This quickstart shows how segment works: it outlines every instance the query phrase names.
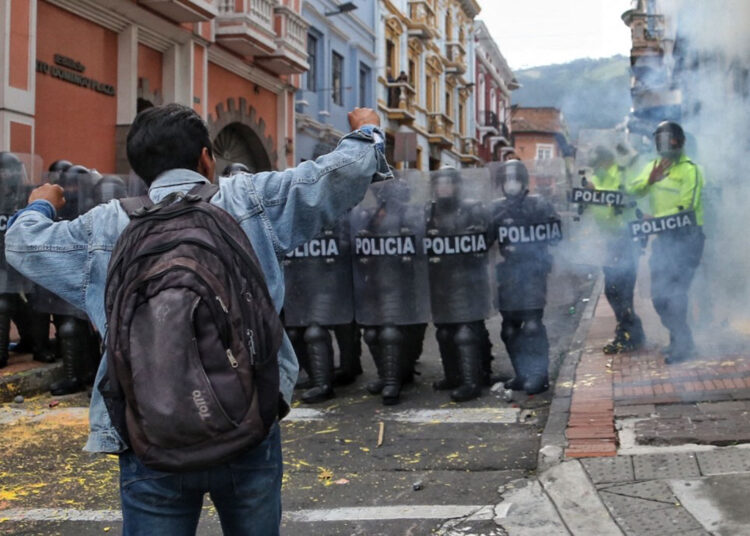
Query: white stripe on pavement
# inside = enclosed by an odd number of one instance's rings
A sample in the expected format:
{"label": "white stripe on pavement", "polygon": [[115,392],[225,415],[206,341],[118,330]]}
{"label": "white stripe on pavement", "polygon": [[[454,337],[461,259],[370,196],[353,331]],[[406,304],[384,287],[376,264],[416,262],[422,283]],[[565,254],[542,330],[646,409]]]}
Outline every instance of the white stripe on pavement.
{"label": "white stripe on pavement", "polygon": [[[490,520],[494,517],[493,506],[465,505],[413,505],[407,506],[348,507],[329,509],[314,509],[285,512],[283,516],[285,521],[306,523],[313,522],[362,521],[381,521],[411,519],[429,519],[444,520],[467,517],[471,521]],[[121,512],[117,510],[83,510],[60,508],[12,508],[0,511],[0,521],[19,522],[23,521],[48,522],[73,521],[104,522],[122,522]]]}
{"label": "white stripe on pavement", "polygon": [[441,424],[446,423],[454,424],[459,423],[475,423],[508,424],[516,423],[520,412],[520,408],[455,408],[448,409],[409,410],[387,414],[383,414],[379,417],[385,420],[394,420],[400,422]]}
{"label": "white stripe on pavement", "polygon": [[[430,424],[513,424],[518,422],[520,408],[453,408],[451,409],[426,409],[398,411],[389,413],[385,411],[377,416],[378,420],[386,420],[409,423]],[[291,421],[315,421],[337,416],[341,414],[310,408],[293,408],[285,419]]]}

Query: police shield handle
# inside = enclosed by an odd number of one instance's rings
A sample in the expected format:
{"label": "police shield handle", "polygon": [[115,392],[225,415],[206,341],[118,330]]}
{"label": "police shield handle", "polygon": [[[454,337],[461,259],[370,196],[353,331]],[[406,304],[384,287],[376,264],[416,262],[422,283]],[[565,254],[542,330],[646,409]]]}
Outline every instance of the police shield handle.
{"label": "police shield handle", "polygon": [[354,131],[365,125],[371,125],[380,126],[380,120],[378,114],[373,109],[367,108],[355,108],[354,110],[348,113],[348,118],[352,131]]}
{"label": "police shield handle", "polygon": [[33,190],[29,196],[28,202],[29,204],[35,201],[42,200],[48,201],[52,204],[56,211],[62,209],[66,202],[64,196],[64,189],[59,185],[47,183]]}

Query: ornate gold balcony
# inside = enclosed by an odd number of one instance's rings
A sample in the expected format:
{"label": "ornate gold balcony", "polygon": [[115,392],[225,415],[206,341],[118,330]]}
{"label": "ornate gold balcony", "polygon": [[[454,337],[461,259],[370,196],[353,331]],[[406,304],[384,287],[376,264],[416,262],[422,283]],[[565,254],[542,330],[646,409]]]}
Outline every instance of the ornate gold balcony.
{"label": "ornate gold balcony", "polygon": [[427,114],[428,122],[428,143],[444,148],[449,148],[454,145],[452,133],[453,120],[448,116],[441,112],[433,112]]}
{"label": "ornate gold balcony", "polygon": [[466,58],[466,51],[463,45],[459,41],[451,42],[446,44],[446,57],[447,61],[445,66],[448,73],[458,74],[462,75],[467,71]]}
{"label": "ornate gold balcony", "polygon": [[386,87],[388,98],[386,105],[381,107],[385,112],[389,119],[397,121],[403,124],[408,124],[414,121],[416,114],[415,106],[416,102],[416,89],[407,82],[388,82],[382,79],[381,82]]}
{"label": "ornate gold balcony", "polygon": [[409,35],[419,37],[425,39],[430,39],[436,36],[437,30],[437,24],[435,11],[429,1],[425,0],[409,0],[409,14],[408,29]]}
{"label": "ornate gold balcony", "polygon": [[465,137],[460,139],[460,158],[463,164],[477,164],[482,162],[478,155],[478,140],[473,137]]}

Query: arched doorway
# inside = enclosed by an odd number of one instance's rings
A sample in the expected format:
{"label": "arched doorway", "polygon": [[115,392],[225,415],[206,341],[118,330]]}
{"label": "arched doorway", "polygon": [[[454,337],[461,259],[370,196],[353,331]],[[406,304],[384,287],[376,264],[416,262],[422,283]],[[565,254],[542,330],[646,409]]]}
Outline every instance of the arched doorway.
{"label": "arched doorway", "polygon": [[216,170],[219,175],[228,164],[237,162],[247,165],[251,172],[268,171],[272,169],[271,159],[258,135],[247,125],[237,122],[233,122],[221,129],[213,141],[213,145],[216,162]]}

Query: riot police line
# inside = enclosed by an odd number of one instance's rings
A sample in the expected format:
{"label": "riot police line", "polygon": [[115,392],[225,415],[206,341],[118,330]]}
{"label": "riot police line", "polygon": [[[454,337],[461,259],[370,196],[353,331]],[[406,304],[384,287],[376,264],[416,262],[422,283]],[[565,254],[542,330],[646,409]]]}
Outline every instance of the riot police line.
{"label": "riot police line", "polygon": [[[58,160],[46,167],[38,155],[0,152],[0,220],[3,224],[0,234],[0,335],[0,369],[8,364],[9,353],[31,353],[34,360],[47,363],[62,359],[63,377],[50,385],[51,394],[58,396],[80,391],[92,383],[99,363],[101,338],[84,312],[75,308],[55,295],[25,278],[8,265],[5,259],[5,232],[9,221],[15,212],[25,206],[31,189],[48,182],[63,187],[66,204],[56,217],[61,220],[71,220],[100,204],[125,197],[144,194],[147,188],[137,176],[104,175],[66,160]],[[10,343],[11,321],[16,325],[20,339],[15,343]],[[55,339],[50,339],[51,325],[54,325]]]}
{"label": "riot police line", "polygon": [[[283,261],[286,283],[284,321],[307,379],[300,384],[303,402],[318,402],[334,397],[334,386],[350,384],[362,373],[360,333],[374,360],[378,376],[367,384],[367,390],[388,405],[399,403],[402,387],[414,379],[427,324],[434,323],[444,377],[432,385],[435,389],[449,391],[452,400],[460,402],[480,397],[482,388],[504,379],[509,388],[533,394],[548,389],[549,345],[543,319],[547,298],[547,279],[554,263],[549,249],[563,240],[563,223],[550,202],[529,192],[529,174],[525,165],[515,160],[492,168],[446,169],[425,173],[415,170],[400,171],[394,180],[372,185],[363,201],[340,220],[329,225],[318,237],[287,255]],[[492,343],[485,323],[498,310],[504,319],[501,335],[515,372],[511,379],[492,375]],[[556,181],[565,182],[564,166],[558,165],[551,173]],[[334,368],[334,336],[338,344],[340,367]]]}
{"label": "riot police line", "polygon": [[[556,162],[524,164],[516,160],[484,168],[460,169],[448,168],[428,173],[412,170],[399,173],[395,180],[373,184],[364,200],[338,222],[332,222],[316,238],[283,257],[287,296],[283,312],[288,334],[307,377],[301,398],[306,402],[319,402],[334,397],[333,386],[350,384],[362,373],[361,358],[362,339],[369,346],[378,374],[366,388],[388,405],[399,403],[402,387],[414,379],[427,325],[434,323],[444,376],[432,386],[449,392],[455,402],[480,397],[482,389],[500,379],[492,374],[492,343],[485,322],[498,311],[502,318],[501,337],[515,372],[505,383],[507,388],[534,394],[548,389],[549,344],[543,314],[550,301],[547,282],[559,256],[580,264],[615,268],[634,263],[633,238],[607,235],[600,245],[595,238],[576,236],[546,197],[529,194],[531,175],[542,185],[554,180],[568,187],[564,166]],[[30,352],[40,361],[63,359],[65,378],[51,387],[54,394],[74,393],[92,380],[99,356],[99,340],[85,314],[23,278],[6,265],[3,254],[0,269],[0,366],[7,364],[9,350]],[[72,219],[101,203],[146,192],[137,176],[103,175],[71,162],[55,161],[45,172],[37,156],[2,153],[0,159],[2,222],[24,205],[32,187],[45,181],[62,185],[67,205],[58,218]],[[643,330],[631,307],[635,270],[631,269],[614,286],[630,289],[630,299],[612,298],[619,304],[618,329],[612,351],[621,351],[642,342]],[[696,219],[688,215],[669,215],[663,221],[649,220],[633,224],[641,235],[687,227]],[[619,215],[629,210],[621,196],[579,196],[577,202]],[[22,336],[17,346],[9,346],[11,318]],[[602,224],[583,222],[577,228],[588,233]],[[334,337],[339,351],[340,367],[334,368]],[[49,338],[50,322],[55,324],[57,336],[54,345]],[[229,167],[226,174],[246,171]]]}

